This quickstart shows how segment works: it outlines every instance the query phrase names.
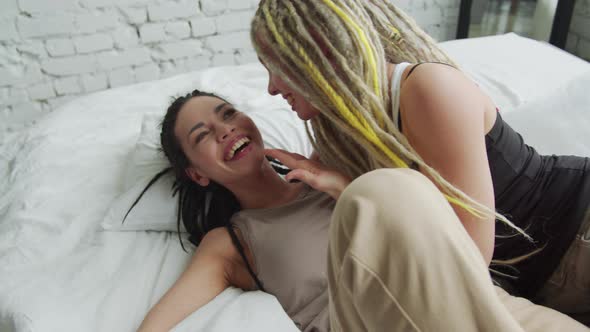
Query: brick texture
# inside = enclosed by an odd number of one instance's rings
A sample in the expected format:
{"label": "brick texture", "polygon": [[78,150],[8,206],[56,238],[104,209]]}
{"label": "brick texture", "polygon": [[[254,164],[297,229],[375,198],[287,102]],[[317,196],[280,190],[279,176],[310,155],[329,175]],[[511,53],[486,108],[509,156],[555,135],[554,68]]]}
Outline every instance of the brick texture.
{"label": "brick texture", "polygon": [[[249,24],[260,0],[0,0],[0,120],[1,128],[21,128],[36,118],[83,94],[150,80],[155,80],[186,72],[210,67],[255,62],[257,58],[250,41]],[[396,3],[410,14],[437,39],[444,40],[454,38],[459,0],[397,0]],[[578,0],[578,7],[584,8],[582,18],[572,25],[577,34],[568,43],[585,54],[590,52],[588,33],[588,0]]]}

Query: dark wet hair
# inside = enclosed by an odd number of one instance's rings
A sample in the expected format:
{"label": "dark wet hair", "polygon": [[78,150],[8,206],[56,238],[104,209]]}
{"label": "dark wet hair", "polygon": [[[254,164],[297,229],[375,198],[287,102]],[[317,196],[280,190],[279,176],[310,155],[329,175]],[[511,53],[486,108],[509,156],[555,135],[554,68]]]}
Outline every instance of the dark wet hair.
{"label": "dark wet hair", "polygon": [[179,112],[186,103],[194,97],[208,96],[225,100],[214,94],[195,90],[189,94],[176,98],[168,108],[161,124],[161,132],[160,136],[161,150],[169,161],[171,166],[161,171],[154,176],[130,208],[123,221],[140,200],[146,191],[164,175],[168,173],[174,173],[175,179],[172,189],[172,195],[178,197],[177,231],[182,248],[186,252],[180,232],[180,222],[182,221],[189,235],[189,241],[196,246],[200,243],[205,234],[214,229],[220,227],[226,227],[233,242],[244,261],[248,270],[254,279],[259,289],[263,289],[262,285],[252,270],[246,258],[243,248],[238,240],[231,223],[231,217],[242,209],[233,192],[211,180],[208,186],[201,186],[188,177],[185,170],[190,166],[190,162],[184,152],[175,134],[174,130]]}

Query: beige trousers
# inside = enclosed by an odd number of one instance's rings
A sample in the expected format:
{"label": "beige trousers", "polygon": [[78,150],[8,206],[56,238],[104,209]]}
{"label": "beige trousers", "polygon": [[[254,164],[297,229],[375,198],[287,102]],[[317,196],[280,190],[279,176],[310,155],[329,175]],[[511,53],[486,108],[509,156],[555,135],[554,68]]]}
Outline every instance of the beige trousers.
{"label": "beige trousers", "polygon": [[534,300],[535,302],[567,314],[586,325],[590,327],[590,211],[588,211],[576,237],[565,254],[557,268],[536,296]]}
{"label": "beige trousers", "polygon": [[504,331],[588,331],[586,327],[558,312],[509,295],[501,289],[493,285],[483,258],[451,207],[432,182],[418,172],[405,169],[382,169],[365,174],[351,183],[338,200],[331,222],[328,267],[331,330],[336,331]]}

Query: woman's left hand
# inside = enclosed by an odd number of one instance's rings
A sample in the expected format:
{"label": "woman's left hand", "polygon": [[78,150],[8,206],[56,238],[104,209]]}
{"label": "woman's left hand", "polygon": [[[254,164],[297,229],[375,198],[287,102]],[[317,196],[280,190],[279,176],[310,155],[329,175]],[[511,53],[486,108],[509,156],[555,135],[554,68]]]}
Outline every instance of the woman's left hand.
{"label": "woman's left hand", "polygon": [[285,166],[292,170],[285,177],[286,181],[298,180],[307,184],[316,190],[321,191],[326,193],[336,200],[337,200],[342,192],[351,181],[350,178],[336,170],[327,167],[318,161],[309,159],[301,155],[278,149],[265,149],[265,154],[280,161]]}

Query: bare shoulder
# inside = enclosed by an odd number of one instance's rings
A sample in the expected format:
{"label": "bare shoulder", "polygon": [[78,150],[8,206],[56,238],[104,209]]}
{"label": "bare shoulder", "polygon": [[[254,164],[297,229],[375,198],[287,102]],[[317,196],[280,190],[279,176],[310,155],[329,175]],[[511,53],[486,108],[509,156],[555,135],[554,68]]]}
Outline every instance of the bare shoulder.
{"label": "bare shoulder", "polygon": [[[415,68],[411,75],[408,76],[409,69],[406,71],[402,87],[401,98],[402,105],[418,105],[425,106],[431,103],[450,102],[459,103],[462,101],[471,101],[475,99],[480,99],[486,97],[476,84],[460,70],[448,65],[432,63],[424,63]],[[457,99],[460,95],[462,98]]]}
{"label": "bare shoulder", "polygon": [[428,63],[418,66],[411,75],[407,76],[402,86],[401,97],[402,119],[407,129],[421,127],[429,124],[439,126],[448,123],[451,127],[455,124],[463,123],[472,125],[483,120],[487,109],[494,109],[493,102],[474,82],[461,71],[448,65]]}
{"label": "bare shoulder", "polygon": [[200,243],[198,247],[198,251],[207,252],[213,254],[220,255],[229,258],[234,256],[238,254],[237,250],[233,244],[230,236],[228,230],[224,227],[219,227],[213,229],[205,234]]}

